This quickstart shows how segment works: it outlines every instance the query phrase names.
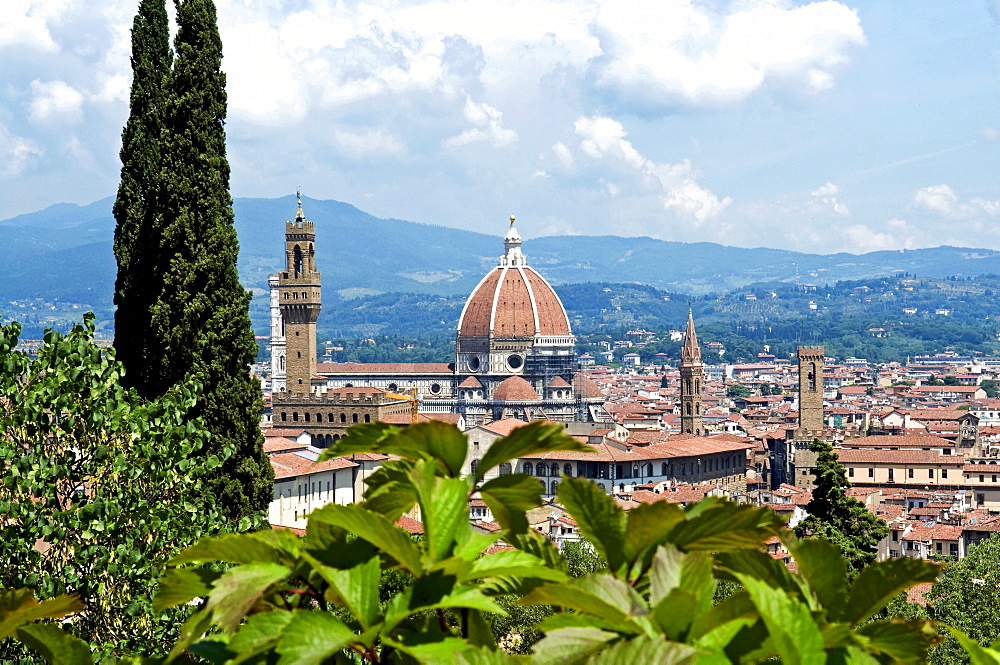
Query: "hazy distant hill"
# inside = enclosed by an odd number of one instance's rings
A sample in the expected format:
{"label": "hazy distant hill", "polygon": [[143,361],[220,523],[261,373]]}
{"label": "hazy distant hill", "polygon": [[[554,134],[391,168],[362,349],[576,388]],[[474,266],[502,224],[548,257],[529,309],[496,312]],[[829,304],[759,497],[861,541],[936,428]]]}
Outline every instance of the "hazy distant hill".
{"label": "hazy distant hill", "polygon": [[[814,255],[781,250],[733,248],[711,243],[682,243],[611,236],[559,236],[527,240],[524,247],[530,263],[556,285],[594,282],[646,284],[677,293],[699,294],[730,291],[749,284],[771,282],[824,284],[904,272],[925,276],[1000,274],[1000,252],[947,247],[901,252],[878,252],[861,255]],[[304,199],[305,213],[317,226],[318,267],[323,274],[327,311],[349,306],[344,300],[364,295],[399,292],[437,296],[465,296],[502,252],[503,220],[486,234],[376,217],[342,202]],[[0,314],[24,319],[23,301],[38,298],[77,303],[109,319],[115,266],[111,250],[114,222],[111,213],[111,197],[86,206],[62,204],[0,222]],[[295,216],[294,196],[277,199],[236,199],[236,222],[241,244],[240,272],[245,284],[262,295],[254,304],[255,323],[260,329],[266,312],[266,277],[281,268],[284,221]],[[530,217],[518,226],[523,233],[530,231]]]}

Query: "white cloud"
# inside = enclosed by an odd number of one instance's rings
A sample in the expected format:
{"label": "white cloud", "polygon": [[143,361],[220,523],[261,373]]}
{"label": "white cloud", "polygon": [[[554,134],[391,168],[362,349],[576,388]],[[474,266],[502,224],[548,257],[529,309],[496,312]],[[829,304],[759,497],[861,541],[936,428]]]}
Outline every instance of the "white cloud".
{"label": "white cloud", "polygon": [[914,203],[919,207],[941,216],[957,218],[963,218],[987,216],[992,217],[1000,215],[1000,201],[987,199],[980,197],[975,197],[966,202],[961,202],[951,187],[946,184],[930,186],[919,189],[914,196]]}
{"label": "white cloud", "polygon": [[30,116],[33,121],[40,122],[51,120],[57,120],[61,122],[79,122],[82,118],[82,106],[84,98],[82,93],[62,80],[43,82],[36,79],[30,85],[33,98],[30,104]]}
{"label": "white cloud", "polygon": [[[731,204],[731,199],[727,197],[721,200],[713,193],[696,182],[690,160],[685,160],[678,164],[657,163],[644,157],[626,137],[626,133],[622,124],[614,119],[600,116],[588,117],[581,116],[574,124],[575,133],[581,137],[580,149],[588,156],[596,160],[616,161],[632,170],[640,179],[652,182],[658,191],[663,207],[674,212],[679,216],[698,224],[715,217]],[[602,180],[611,195],[616,197],[622,189],[618,184],[611,188]]]}
{"label": "white cloud", "polygon": [[877,231],[862,223],[844,228],[843,232],[853,245],[847,251],[854,253],[862,253],[887,250],[908,249],[912,247],[912,240],[889,233]]}
{"label": "white cloud", "polygon": [[805,208],[811,212],[820,212],[826,210],[830,210],[839,215],[851,215],[851,210],[836,198],[840,191],[839,187],[831,182],[830,181],[810,193],[811,199]]}
{"label": "white cloud", "polygon": [[0,19],[0,49],[9,46],[33,48],[45,52],[55,52],[60,50],[49,29],[48,22],[65,10],[69,0],[4,0],[3,15]]}
{"label": "white cloud", "polygon": [[600,38],[604,55],[594,63],[599,83],[615,92],[655,105],[683,102],[702,106],[740,101],[761,88],[769,80],[797,82],[809,92],[823,91],[833,86],[832,71],[846,60],[850,48],[866,43],[857,12],[840,3],[831,1],[815,2],[797,7],[773,0],[750,0],[732,5],[727,13],[687,0],[662,0],[653,4],[642,0],[605,0],[594,23],[594,31]]}
{"label": "white cloud", "polygon": [[561,141],[552,146],[552,151],[563,166],[567,169],[573,169],[575,162],[574,158],[569,148]]}
{"label": "white cloud", "polygon": [[41,148],[36,142],[29,139],[11,134],[6,126],[0,123],[0,166],[0,176],[12,176],[21,174],[27,167],[31,160],[44,154]]}
{"label": "white cloud", "polygon": [[829,197],[834,196],[839,193],[839,187],[830,182],[829,182],[810,193],[812,197]]}
{"label": "white cloud", "polygon": [[445,147],[452,147],[466,145],[473,143],[485,142],[497,147],[504,147],[516,142],[518,137],[516,131],[503,127],[503,113],[486,103],[475,103],[471,98],[467,98],[463,113],[465,119],[476,126],[471,129],[467,130],[456,136],[448,138],[445,142]]}

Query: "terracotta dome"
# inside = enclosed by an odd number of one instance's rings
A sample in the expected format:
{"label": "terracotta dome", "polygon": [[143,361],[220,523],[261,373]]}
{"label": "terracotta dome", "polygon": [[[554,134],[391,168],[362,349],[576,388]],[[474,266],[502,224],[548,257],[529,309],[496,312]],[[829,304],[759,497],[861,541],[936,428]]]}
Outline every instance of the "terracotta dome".
{"label": "terracotta dome", "polygon": [[494,394],[494,399],[498,401],[530,401],[539,400],[539,396],[529,382],[523,378],[515,375],[507,378],[498,386]]}
{"label": "terracotta dome", "polygon": [[561,376],[557,376],[553,379],[552,379],[548,385],[549,388],[571,388],[572,386],[565,380]]}
{"label": "terracotta dome", "polygon": [[461,315],[458,328],[460,337],[486,337],[492,334],[498,337],[567,336],[572,334],[567,316],[561,302],[553,289],[541,276],[528,266],[520,250],[521,240],[512,221],[505,240],[505,255],[500,259],[500,264],[486,275],[470,296]]}
{"label": "terracotta dome", "polygon": [[578,384],[582,397],[586,399],[602,399],[605,397],[598,384],[581,372],[576,374],[573,381]]}

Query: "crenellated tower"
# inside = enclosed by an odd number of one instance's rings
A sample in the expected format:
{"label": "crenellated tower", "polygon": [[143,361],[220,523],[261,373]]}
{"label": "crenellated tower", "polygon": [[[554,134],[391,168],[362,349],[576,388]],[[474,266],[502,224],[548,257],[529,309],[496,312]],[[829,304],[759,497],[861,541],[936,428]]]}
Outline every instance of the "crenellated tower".
{"label": "crenellated tower", "polygon": [[279,307],[284,328],[285,350],[285,385],[288,393],[305,394],[311,393],[311,381],[316,369],[317,355],[316,332],[316,322],[321,309],[321,279],[315,265],[315,231],[313,222],[305,220],[299,191],[297,199],[298,206],[295,221],[286,222],[285,244],[286,268],[278,276]]}
{"label": "crenellated tower", "polygon": [[817,347],[799,347],[797,351],[799,377],[799,428],[801,435],[797,433],[795,438],[805,438],[822,435],[824,425],[824,412],[823,405],[824,391],[823,372],[825,357],[825,350],[823,346]]}
{"label": "crenellated tower", "polygon": [[693,318],[693,313],[689,308],[689,314],[684,342],[681,352],[681,361],[679,367],[681,382],[681,432],[702,437],[705,433],[702,417],[703,366],[700,347],[696,335]]}

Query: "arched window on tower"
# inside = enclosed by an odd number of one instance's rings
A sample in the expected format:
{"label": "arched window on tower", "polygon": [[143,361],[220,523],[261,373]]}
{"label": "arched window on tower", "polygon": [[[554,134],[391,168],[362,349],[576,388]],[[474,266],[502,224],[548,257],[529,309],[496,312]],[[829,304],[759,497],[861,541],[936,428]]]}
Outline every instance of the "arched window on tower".
{"label": "arched window on tower", "polygon": [[364,417],[364,422],[366,423],[370,423],[371,421],[371,419],[370,414],[365,414]]}
{"label": "arched window on tower", "polygon": [[340,421],[341,423],[345,423],[346,421],[346,414],[342,413],[340,415]]}
{"label": "arched window on tower", "polygon": [[293,252],[293,269],[296,275],[303,273],[303,254],[299,245],[295,245]]}
{"label": "arched window on tower", "polygon": [[354,423],[358,423],[358,414],[354,413],[356,414],[352,414],[352,422]]}

